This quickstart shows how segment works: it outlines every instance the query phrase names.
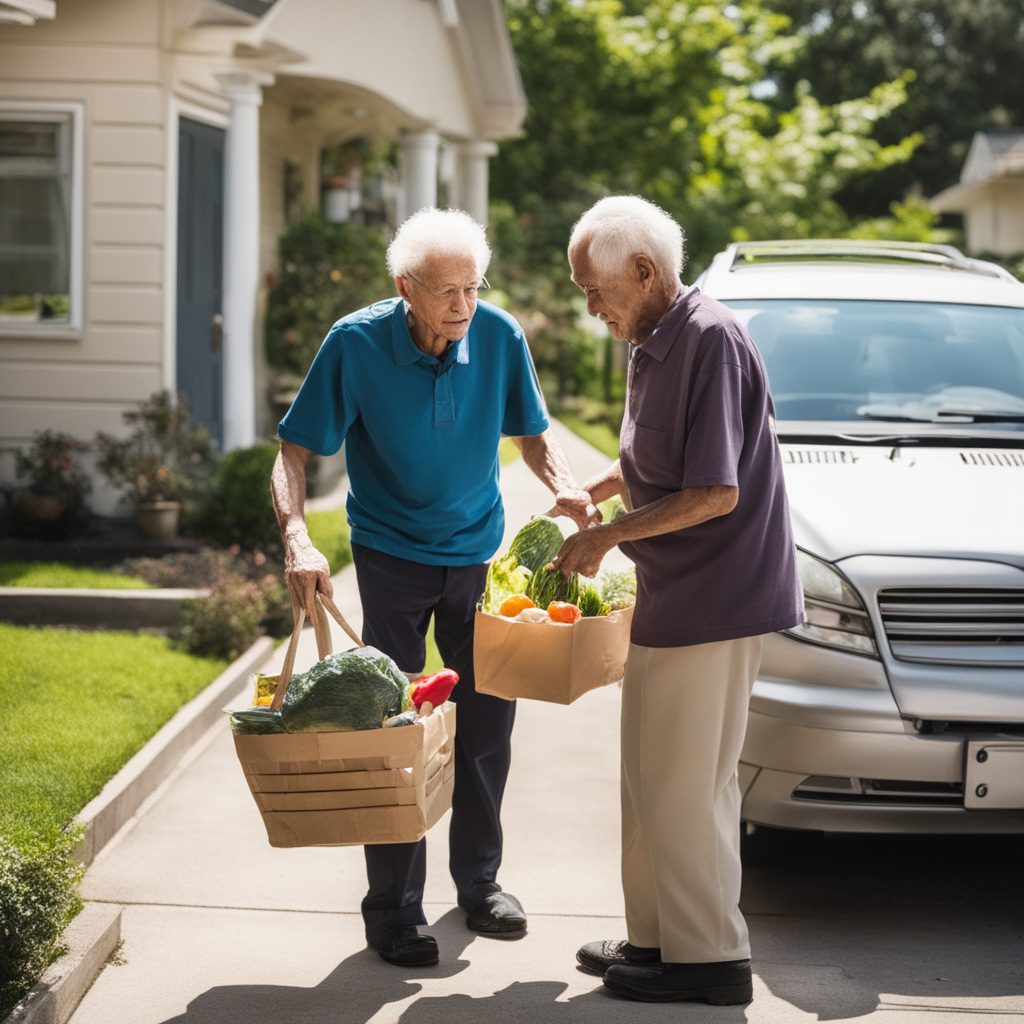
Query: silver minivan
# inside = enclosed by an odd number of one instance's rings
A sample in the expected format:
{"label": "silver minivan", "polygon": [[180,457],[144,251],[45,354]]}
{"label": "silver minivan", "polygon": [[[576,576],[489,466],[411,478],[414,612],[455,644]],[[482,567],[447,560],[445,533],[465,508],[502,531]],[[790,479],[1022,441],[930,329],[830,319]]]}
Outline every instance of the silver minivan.
{"label": "silver minivan", "polygon": [[754,338],[764,358],[774,401],[806,607],[805,624],[769,638],[752,698],[748,731],[740,767],[744,819],[750,824],[791,829],[861,832],[1024,832],[1024,285],[995,264],[968,259],[953,247],[880,242],[816,241],[738,243],[719,254],[697,283],[704,293],[731,308]]}

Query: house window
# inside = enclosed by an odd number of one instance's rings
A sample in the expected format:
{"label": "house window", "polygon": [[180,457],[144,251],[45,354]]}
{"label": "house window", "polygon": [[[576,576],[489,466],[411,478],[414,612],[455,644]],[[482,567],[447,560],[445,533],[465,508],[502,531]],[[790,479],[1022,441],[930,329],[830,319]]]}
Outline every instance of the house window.
{"label": "house window", "polygon": [[0,329],[5,335],[25,329],[36,334],[41,328],[74,326],[80,319],[77,293],[76,212],[74,113],[40,109],[0,109]]}

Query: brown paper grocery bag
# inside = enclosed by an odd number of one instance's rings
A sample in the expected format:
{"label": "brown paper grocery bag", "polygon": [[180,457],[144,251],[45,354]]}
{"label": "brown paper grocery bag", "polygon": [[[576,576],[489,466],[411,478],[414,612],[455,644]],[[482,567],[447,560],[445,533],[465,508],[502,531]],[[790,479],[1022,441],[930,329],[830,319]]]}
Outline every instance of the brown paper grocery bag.
{"label": "brown paper grocery bag", "polygon": [[[454,778],[455,703],[448,702],[409,726],[370,730],[234,736],[235,750],[273,847],[356,845],[417,842],[451,806]],[[281,700],[291,677],[297,639],[303,621],[300,613],[281,675],[277,696]],[[318,604],[317,640],[320,658],[330,653],[331,641],[322,609]],[[329,600],[323,601],[353,639],[362,644]]]}
{"label": "brown paper grocery bag", "polygon": [[507,617],[478,611],[475,618],[474,667],[477,691],[508,699],[528,698],[569,705],[587,691],[621,680],[628,648],[633,606],[602,616],[586,617],[572,624],[519,622]]}

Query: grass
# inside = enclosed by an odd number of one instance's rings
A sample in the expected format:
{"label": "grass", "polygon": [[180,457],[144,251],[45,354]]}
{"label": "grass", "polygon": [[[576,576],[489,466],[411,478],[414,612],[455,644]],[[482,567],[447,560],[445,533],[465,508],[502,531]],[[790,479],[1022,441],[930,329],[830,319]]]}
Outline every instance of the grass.
{"label": "grass", "polygon": [[571,414],[565,414],[558,417],[561,422],[584,440],[612,459],[617,459],[619,455],[619,438],[616,432],[607,424],[598,422],[591,423]]}
{"label": "grass", "polygon": [[503,466],[513,463],[521,456],[520,450],[511,437],[502,437],[499,443],[499,456],[500,464]]}
{"label": "grass", "polygon": [[344,507],[334,510],[310,512],[306,514],[307,528],[313,545],[328,559],[331,575],[335,574],[352,561],[352,553],[349,537],[350,531]]}
{"label": "grass", "polygon": [[0,647],[4,652],[4,669],[0,679],[0,697],[4,726],[0,736],[0,832],[13,837],[32,829],[47,831],[68,822],[180,707],[198,693],[224,669],[226,661],[195,656],[173,649],[167,637],[123,632],[85,632],[0,625]]}
{"label": "grass", "polygon": [[149,588],[150,584],[140,579],[79,565],[53,561],[15,561],[0,563],[0,587],[135,589]]}

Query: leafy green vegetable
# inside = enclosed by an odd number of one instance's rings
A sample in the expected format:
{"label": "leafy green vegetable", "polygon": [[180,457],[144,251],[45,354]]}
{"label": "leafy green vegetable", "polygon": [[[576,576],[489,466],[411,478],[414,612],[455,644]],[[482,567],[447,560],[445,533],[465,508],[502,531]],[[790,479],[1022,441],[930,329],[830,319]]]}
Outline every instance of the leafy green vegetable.
{"label": "leafy green vegetable", "polygon": [[601,576],[599,581],[602,600],[614,609],[632,606],[636,600],[636,577],[634,567],[620,572],[606,570]]}
{"label": "leafy green vegetable", "polygon": [[526,593],[538,608],[546,610],[552,601],[560,601],[578,605],[580,595],[579,576],[575,573],[567,577],[557,570],[542,568],[531,575]]}
{"label": "leafy green vegetable", "polygon": [[525,593],[527,588],[530,576],[529,571],[519,566],[515,555],[509,553],[502,558],[493,560],[488,570],[483,600],[483,611],[493,614],[498,614],[501,606],[506,599],[514,594]]}
{"label": "leafy green vegetable", "polygon": [[393,660],[375,648],[365,647],[330,655],[304,673],[294,675],[288,685],[280,714],[262,707],[231,712],[232,729],[237,734],[255,733],[351,731],[381,728],[384,720],[403,711],[409,682]]}
{"label": "leafy green vegetable", "polygon": [[560,528],[554,520],[545,516],[538,516],[522,527],[510,545],[509,554],[515,556],[518,564],[535,572],[551,562],[562,546],[563,538]]}
{"label": "leafy green vegetable", "polygon": [[609,606],[605,603],[596,587],[592,584],[588,584],[581,594],[578,604],[583,617],[594,617],[608,614]]}

